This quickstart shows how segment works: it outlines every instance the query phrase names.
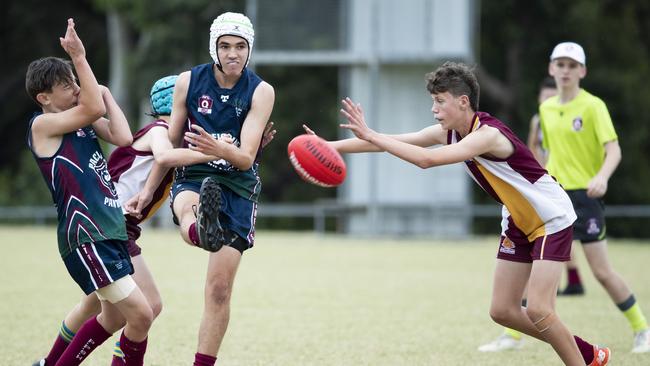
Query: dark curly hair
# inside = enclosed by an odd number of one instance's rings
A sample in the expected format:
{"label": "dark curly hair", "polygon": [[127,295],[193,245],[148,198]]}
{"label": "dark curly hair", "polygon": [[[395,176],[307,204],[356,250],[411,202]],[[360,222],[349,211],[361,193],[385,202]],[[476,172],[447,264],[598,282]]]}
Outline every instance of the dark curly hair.
{"label": "dark curly hair", "polygon": [[45,57],[31,62],[27,69],[25,83],[26,90],[29,96],[40,106],[40,104],[37,99],[37,95],[42,92],[51,92],[54,85],[59,84],[72,84],[74,79],[71,62],[62,58],[52,57]]}
{"label": "dark curly hair", "polygon": [[432,94],[436,94],[448,92],[455,97],[465,95],[469,98],[470,106],[474,111],[478,111],[480,90],[478,82],[475,75],[470,67],[462,63],[448,61],[444,63],[433,72],[426,74],[425,79],[427,83],[426,88]]}

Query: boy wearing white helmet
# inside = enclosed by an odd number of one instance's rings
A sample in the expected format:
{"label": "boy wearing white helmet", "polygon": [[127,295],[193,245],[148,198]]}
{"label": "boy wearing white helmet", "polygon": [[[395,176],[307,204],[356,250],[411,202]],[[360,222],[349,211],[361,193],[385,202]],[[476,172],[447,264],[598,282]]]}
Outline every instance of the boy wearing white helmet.
{"label": "boy wearing white helmet", "polygon": [[210,251],[205,290],[205,305],[199,333],[199,340],[194,365],[213,365],[228,325],[231,290],[242,253],[253,245],[256,210],[261,187],[257,159],[265,125],[271,114],[275,97],[273,88],[248,68],[254,41],[254,28],[246,16],[236,13],[224,13],[215,19],[210,29],[210,52],[213,62],[196,66],[190,70],[180,74],[176,84],[169,134],[171,142],[177,147],[183,143],[183,133],[190,149],[220,157],[207,163],[189,165],[176,169],[175,178],[171,193],[173,213],[185,242]]}
{"label": "boy wearing white helmet", "polygon": [[587,74],[585,51],[579,44],[572,42],[564,42],[558,44],[552,51],[548,68],[550,76],[554,77],[557,85],[558,95],[549,99],[540,105],[541,126],[544,138],[543,145],[548,152],[547,169],[567,191],[578,217],[574,225],[574,240],[579,240],[592,272],[627,319],[634,333],[632,353],[641,353],[650,352],[650,332],[647,321],[631,290],[620,275],[614,270],[608,258],[603,198],[607,191],[608,181],[621,160],[621,151],[613,124],[605,103],[600,99],[580,87],[580,82]]}

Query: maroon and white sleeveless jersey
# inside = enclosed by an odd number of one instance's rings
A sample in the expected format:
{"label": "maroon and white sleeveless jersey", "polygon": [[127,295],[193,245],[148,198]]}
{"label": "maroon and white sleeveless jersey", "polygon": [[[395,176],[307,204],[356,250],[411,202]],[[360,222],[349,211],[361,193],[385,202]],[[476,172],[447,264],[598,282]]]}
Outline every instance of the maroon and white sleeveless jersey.
{"label": "maroon and white sleeveless jersey", "polygon": [[[558,232],[572,225],[576,218],[572,204],[568,196],[559,183],[542,168],[526,145],[502,122],[487,113],[477,112],[473,119],[470,133],[485,125],[498,129],[514,146],[514,153],[507,160],[481,156],[465,161],[466,170],[475,181],[482,188],[498,202],[502,204],[502,231],[504,235],[511,230],[519,230],[531,241],[537,238]],[[447,136],[447,144],[458,143],[462,139],[457,132],[450,130]]]}
{"label": "maroon and white sleeveless jersey", "polygon": [[[139,151],[130,146],[125,147],[119,147],[113,151],[108,160],[108,168],[118,194],[118,199],[121,206],[127,201],[142,190],[152,168],[154,163],[154,157],[152,151]],[[142,211],[142,219],[136,220],[138,224],[154,214],[167,197],[172,180],[172,170],[170,169],[154,193],[151,203]],[[134,136],[134,142],[147,133],[150,129],[159,126],[168,129],[168,124],[163,120],[156,120],[139,130]],[[136,218],[129,216],[132,221]]]}

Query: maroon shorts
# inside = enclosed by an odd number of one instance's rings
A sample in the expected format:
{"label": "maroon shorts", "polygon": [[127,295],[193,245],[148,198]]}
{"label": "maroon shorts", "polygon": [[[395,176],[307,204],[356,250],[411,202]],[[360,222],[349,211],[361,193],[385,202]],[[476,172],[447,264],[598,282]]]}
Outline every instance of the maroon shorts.
{"label": "maroon shorts", "polygon": [[573,236],[573,227],[571,226],[558,232],[540,237],[531,242],[522,234],[516,233],[508,233],[508,237],[501,235],[500,242],[497,258],[509,261],[517,262],[530,263],[535,260],[566,261],[570,261],[570,254]]}
{"label": "maroon shorts", "polygon": [[140,237],[141,229],[139,226],[140,221],[134,218],[130,215],[125,215],[126,221],[126,228],[128,240],[126,241],[128,253],[130,257],[134,257],[141,254],[141,248],[136,244],[136,240]]}

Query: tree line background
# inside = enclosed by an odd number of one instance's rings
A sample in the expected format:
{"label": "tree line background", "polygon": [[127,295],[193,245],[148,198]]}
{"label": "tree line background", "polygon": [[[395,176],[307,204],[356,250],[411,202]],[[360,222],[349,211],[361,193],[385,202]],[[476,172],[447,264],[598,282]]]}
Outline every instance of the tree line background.
{"label": "tree line background", "polygon": [[[47,205],[52,201],[25,143],[28,121],[36,107],[24,91],[24,77],[27,65],[34,59],[51,55],[66,57],[57,39],[64,34],[67,17],[75,18],[77,30],[85,45],[88,59],[100,83],[109,86],[127,115],[134,131],[144,121],[149,89],[154,81],[163,76],[181,72],[196,64],[210,62],[208,51],[209,27],[214,17],[225,11],[245,12],[245,0],[135,0],[63,0],[52,3],[33,0],[11,1],[1,15],[0,38],[4,56],[0,60],[4,74],[0,81],[0,137],[0,206]],[[525,138],[530,118],[536,111],[536,96],[539,82],[547,73],[548,57],[553,46],[559,42],[570,40],[580,43],[587,53],[588,75],[581,85],[607,103],[618,133],[624,159],[610,182],[606,202],[610,204],[650,204],[650,171],[648,167],[650,124],[650,71],[648,50],[650,45],[650,3],[644,0],[613,1],[576,0],[569,2],[557,0],[525,2],[514,0],[477,0],[479,14],[476,39],[476,67],[482,89],[480,107],[508,123],[521,138]],[[297,67],[263,66],[255,70],[276,89],[276,102],[272,117],[279,132],[275,140],[263,154],[261,173],[264,183],[262,202],[310,202],[316,198],[335,198],[335,191],[304,184],[293,172],[286,156],[286,145],[292,137],[302,132],[301,125],[305,121],[327,139],[338,136],[338,73],[335,67]],[[650,227],[646,219],[618,219],[609,221],[608,233],[620,237],[650,237]],[[299,6],[300,0],[278,0],[278,6]],[[475,191],[475,202],[489,202],[484,193]],[[256,44],[275,35],[257,32]],[[290,225],[293,221],[286,219],[266,224]],[[478,220],[475,230],[482,231],[488,224]]]}

